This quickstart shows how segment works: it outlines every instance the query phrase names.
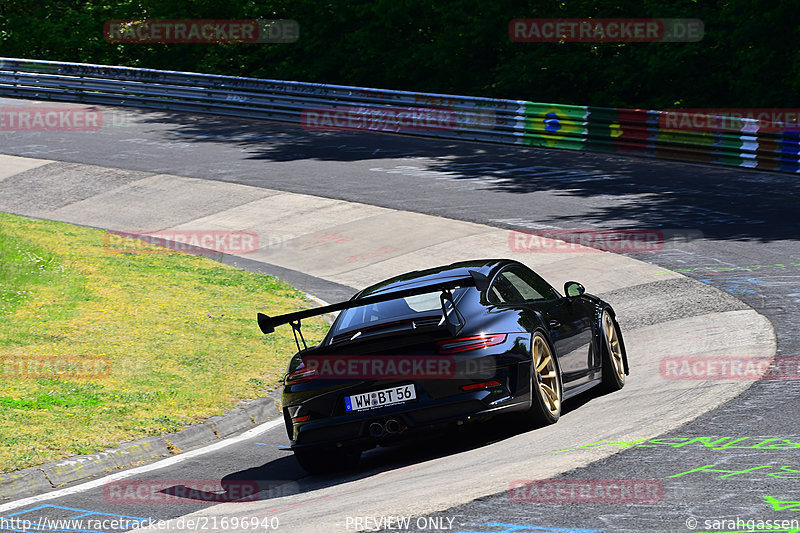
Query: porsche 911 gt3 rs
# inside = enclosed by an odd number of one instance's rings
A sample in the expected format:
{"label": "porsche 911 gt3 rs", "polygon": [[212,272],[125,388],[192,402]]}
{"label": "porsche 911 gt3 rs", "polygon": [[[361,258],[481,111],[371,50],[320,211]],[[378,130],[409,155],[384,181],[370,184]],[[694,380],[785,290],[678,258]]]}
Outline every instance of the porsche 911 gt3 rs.
{"label": "porsche 911 gt3 rs", "polygon": [[[380,445],[396,443],[434,429],[487,419],[500,413],[519,412],[537,425],[557,422],[563,401],[597,385],[610,392],[623,388],[629,369],[623,339],[611,305],[585,292],[583,285],[572,281],[565,283],[564,296],[528,267],[510,259],[468,261],[404,274],[364,289],[345,302],[274,317],[258,313],[259,327],[267,334],[280,324],[292,325],[299,350],[290,361],[283,385],[282,406],[286,429],[293,450],[302,467],[313,474],[356,465],[362,451]],[[340,311],[324,339],[317,346],[306,346],[300,327],[303,318]]]}

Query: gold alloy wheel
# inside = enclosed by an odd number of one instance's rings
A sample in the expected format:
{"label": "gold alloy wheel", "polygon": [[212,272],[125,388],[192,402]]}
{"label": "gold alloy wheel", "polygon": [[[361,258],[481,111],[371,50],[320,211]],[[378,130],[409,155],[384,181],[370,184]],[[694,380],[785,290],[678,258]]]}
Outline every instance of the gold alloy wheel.
{"label": "gold alloy wheel", "polygon": [[618,334],[613,320],[608,312],[604,310],[602,318],[602,323],[603,335],[613,368],[620,382],[624,384],[625,378],[624,363]]}
{"label": "gold alloy wheel", "polygon": [[538,382],[538,390],[544,402],[551,414],[556,415],[560,414],[561,392],[556,364],[549,348],[543,337],[536,335],[534,339],[533,348],[533,356],[535,372],[535,377]]}

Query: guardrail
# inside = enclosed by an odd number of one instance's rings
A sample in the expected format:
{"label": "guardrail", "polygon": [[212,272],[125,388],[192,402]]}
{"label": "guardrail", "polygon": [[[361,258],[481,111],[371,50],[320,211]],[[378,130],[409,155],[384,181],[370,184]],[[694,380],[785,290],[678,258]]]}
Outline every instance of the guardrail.
{"label": "guardrail", "polygon": [[593,151],[800,173],[800,134],[797,130],[764,128],[758,120],[741,119],[735,128],[714,130],[668,129],[664,127],[664,111],[578,106],[320,84],[123,67],[8,58],[0,58],[0,95],[32,99],[137,107],[162,110],[206,113],[298,123],[310,129],[366,130],[486,142]]}

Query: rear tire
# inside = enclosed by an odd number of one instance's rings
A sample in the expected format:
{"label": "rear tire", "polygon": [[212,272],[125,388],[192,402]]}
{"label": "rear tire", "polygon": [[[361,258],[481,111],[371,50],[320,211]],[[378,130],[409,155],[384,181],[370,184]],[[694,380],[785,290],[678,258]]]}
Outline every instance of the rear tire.
{"label": "rear tire", "polygon": [[353,448],[345,448],[329,449],[331,448],[303,448],[294,450],[295,457],[302,468],[310,474],[315,475],[327,474],[354,469],[360,460],[361,450]]}
{"label": "rear tire", "polygon": [[608,310],[604,310],[601,319],[602,341],[602,378],[603,388],[608,392],[614,392],[623,388],[625,383],[624,357],[621,333],[617,322]]}
{"label": "rear tire", "polygon": [[563,395],[563,388],[562,379],[558,362],[548,342],[540,332],[535,332],[531,344],[531,372],[530,381],[531,403],[530,410],[526,413],[528,421],[538,426],[551,425],[559,420]]}

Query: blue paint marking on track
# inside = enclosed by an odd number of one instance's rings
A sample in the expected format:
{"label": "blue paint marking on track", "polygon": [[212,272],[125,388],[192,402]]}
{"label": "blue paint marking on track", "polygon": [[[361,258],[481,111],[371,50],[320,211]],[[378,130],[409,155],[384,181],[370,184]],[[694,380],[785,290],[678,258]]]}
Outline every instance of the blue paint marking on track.
{"label": "blue paint marking on track", "polygon": [[732,294],[756,294],[756,290],[744,286],[748,284],[752,285],[757,284],[764,283],[764,281],[759,279],[753,278],[720,277],[719,277],[714,278],[700,279],[698,280],[702,282],[711,285],[721,285],[721,289]]}
{"label": "blue paint marking on track", "polygon": [[[15,512],[0,518],[0,531],[19,533],[39,532],[80,533],[103,533],[103,530],[89,529],[83,529],[78,521],[89,521],[116,520],[123,519],[129,522],[145,522],[151,519],[66,507],[48,504],[25,510]],[[56,518],[46,518],[41,515],[34,519],[24,517],[41,510],[51,510],[70,511],[77,514]],[[123,529],[131,529],[127,527]]]}
{"label": "blue paint marking on track", "polygon": [[603,530],[566,528],[547,527],[537,526],[500,523],[491,522],[486,524],[487,526],[507,528],[499,531],[462,531],[457,533],[504,533],[527,532],[560,533],[602,533]]}

